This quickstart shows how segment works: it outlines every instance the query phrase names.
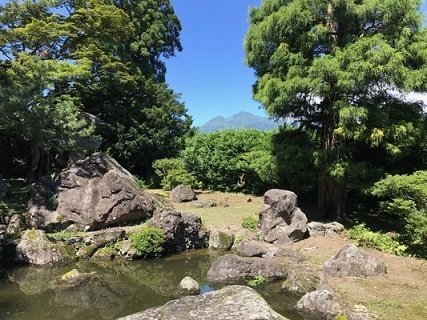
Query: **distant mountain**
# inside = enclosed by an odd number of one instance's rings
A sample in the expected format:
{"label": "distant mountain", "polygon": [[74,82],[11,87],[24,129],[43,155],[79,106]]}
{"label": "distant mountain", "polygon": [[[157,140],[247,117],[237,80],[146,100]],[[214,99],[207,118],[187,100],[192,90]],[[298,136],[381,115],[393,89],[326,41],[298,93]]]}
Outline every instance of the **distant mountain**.
{"label": "distant mountain", "polygon": [[223,129],[237,129],[241,128],[250,129],[257,129],[262,131],[267,130],[272,130],[278,127],[278,123],[272,120],[267,117],[256,116],[251,113],[247,112],[240,112],[228,118],[220,116],[215,117],[200,127],[200,130],[205,133],[209,133],[217,131]]}

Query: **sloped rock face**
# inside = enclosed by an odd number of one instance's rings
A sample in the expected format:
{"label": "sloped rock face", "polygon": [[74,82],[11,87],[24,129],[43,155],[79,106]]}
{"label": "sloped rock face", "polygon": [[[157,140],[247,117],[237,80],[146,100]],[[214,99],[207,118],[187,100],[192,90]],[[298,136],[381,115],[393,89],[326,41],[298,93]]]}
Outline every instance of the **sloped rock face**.
{"label": "sloped rock face", "polygon": [[51,190],[38,195],[29,201],[29,215],[32,227],[49,231],[64,229],[70,225],[74,225],[81,229],[90,230],[96,230],[126,222],[137,222],[149,218],[154,210],[155,206],[160,205],[152,196],[141,190],[134,180],[131,174],[110,157],[98,153],[75,163],[61,172],[57,178]]}
{"label": "sloped rock face", "polygon": [[271,258],[242,257],[232,254],[226,254],[226,255],[219,257],[212,265],[207,274],[207,280],[215,282],[225,282],[241,280],[248,280],[256,276],[263,276],[269,279],[283,279],[287,277],[290,269],[290,264],[283,259]]}
{"label": "sloped rock face", "polygon": [[118,319],[119,320],[180,320],[184,319],[189,320],[198,320],[203,319],[222,320],[226,319],[241,320],[253,320],[257,319],[270,320],[285,320],[288,319],[275,312],[261,296],[254,290],[245,286],[229,286],[219,290],[207,293],[201,296],[193,296],[171,301],[160,307],[149,309],[145,311]]}
{"label": "sloped rock face", "polygon": [[15,261],[20,262],[41,266],[66,264],[75,260],[76,252],[73,247],[62,243],[57,243],[50,241],[42,230],[27,230],[24,234],[16,249]]}
{"label": "sloped rock face", "polygon": [[271,189],[264,194],[264,205],[259,214],[259,227],[265,241],[281,245],[288,244],[304,239],[307,231],[307,218],[303,212],[297,207],[297,195],[291,191],[276,189]]}
{"label": "sloped rock face", "polygon": [[334,298],[332,293],[327,290],[316,290],[318,291],[313,291],[306,294],[299,300],[296,306],[296,309],[305,313],[310,314],[316,316],[320,318],[325,318],[336,315],[339,310],[335,310],[334,303]]}
{"label": "sloped rock face", "polygon": [[331,259],[325,263],[323,271],[326,276],[333,277],[359,276],[365,277],[381,275],[387,273],[387,268],[386,264],[364,251],[360,251],[354,244],[350,244],[345,246]]}
{"label": "sloped rock face", "polygon": [[207,234],[202,227],[202,222],[200,217],[194,214],[188,213],[181,213],[171,208],[166,207],[158,210],[154,213],[152,218],[148,222],[149,225],[156,227],[162,230],[166,240],[165,251],[169,253],[180,252],[187,250],[205,248],[207,244]]}

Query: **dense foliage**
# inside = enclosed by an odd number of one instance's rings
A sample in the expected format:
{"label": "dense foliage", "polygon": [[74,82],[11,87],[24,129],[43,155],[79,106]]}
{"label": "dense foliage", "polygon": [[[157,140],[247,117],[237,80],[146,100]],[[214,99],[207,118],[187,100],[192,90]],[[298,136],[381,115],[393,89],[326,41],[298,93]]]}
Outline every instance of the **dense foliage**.
{"label": "dense foliage", "polygon": [[258,130],[248,129],[242,130],[224,130],[209,134],[199,133],[187,140],[186,147],[181,154],[181,158],[184,163],[187,170],[196,180],[202,188],[225,191],[235,191],[253,193],[262,193],[270,187],[277,185],[277,177],[276,163],[272,151],[272,140],[273,132],[262,132]]}
{"label": "dense foliage", "polygon": [[[84,111],[103,119],[103,130],[96,133],[103,139],[102,149],[108,152],[136,174],[144,175],[154,159],[175,156],[183,146],[184,134],[189,130],[192,121],[183,104],[178,101],[178,96],[164,83],[166,70],[164,60],[182,49],[179,39],[181,25],[169,1],[139,0],[125,0],[121,1],[99,0],[79,1],[57,0],[24,1],[12,0],[0,7],[0,97],[0,136],[2,141],[11,143],[3,151],[14,150],[17,159],[31,169],[31,174],[37,178],[47,173],[53,149],[57,152],[71,151],[78,147],[87,149],[81,142],[87,137],[93,136],[95,128],[100,129],[99,120],[94,127]],[[28,152],[19,151],[26,148],[32,150],[32,165],[28,164]]]}
{"label": "dense foliage", "polygon": [[163,231],[157,228],[149,226],[144,226],[141,230],[131,235],[130,239],[132,247],[136,249],[136,255],[143,257],[141,258],[160,257],[164,250],[165,241]]}
{"label": "dense foliage", "polygon": [[184,164],[180,159],[176,158],[166,158],[154,161],[153,166],[155,173],[160,180],[160,184],[164,190],[171,190],[178,185],[182,184],[187,185],[191,187],[195,187],[195,181],[194,177],[189,174],[185,169]]}
{"label": "dense foliage", "polygon": [[344,217],[349,179],[352,174],[366,169],[365,160],[354,158],[355,148],[366,145],[370,154],[372,149],[381,148],[390,156],[398,156],[407,149],[413,147],[419,133],[417,126],[422,114],[422,104],[405,100],[405,93],[412,91],[426,92],[427,30],[422,26],[423,16],[418,10],[421,4],[419,0],[362,1],[346,0],[295,0],[291,1],[277,0],[264,0],[259,8],[253,8],[250,12],[250,25],[245,44],[247,64],[254,69],[258,79],[254,86],[254,98],[262,103],[271,115],[277,117],[293,117],[300,127],[316,132],[319,140],[315,154],[318,182],[318,211],[331,218]]}

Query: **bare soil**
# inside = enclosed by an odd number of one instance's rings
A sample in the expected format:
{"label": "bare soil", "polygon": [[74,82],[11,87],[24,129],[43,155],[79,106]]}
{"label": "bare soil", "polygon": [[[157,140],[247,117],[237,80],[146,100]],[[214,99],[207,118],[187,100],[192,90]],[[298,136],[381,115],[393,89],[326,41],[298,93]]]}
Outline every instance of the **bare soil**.
{"label": "bare soil", "polygon": [[[349,277],[324,279],[324,282],[333,288],[341,306],[350,309],[357,304],[361,304],[377,315],[379,319],[403,319],[412,320],[416,319],[423,320],[427,319],[427,261],[410,257],[401,257],[388,254],[372,249],[363,249],[385,262],[388,268],[388,273],[383,276],[364,278]],[[208,228],[224,228],[242,236],[248,235],[248,231],[242,228],[241,223],[244,216],[256,216],[263,204],[263,198],[241,194],[235,194],[215,192],[197,192],[199,201],[210,200],[217,202],[218,206],[209,208],[197,208],[191,203],[173,204],[179,212],[192,212],[201,216],[204,223]],[[323,267],[323,264],[345,245],[351,242],[344,234],[338,236],[312,237],[296,243],[292,247],[296,250],[306,255],[314,268],[320,271]]]}

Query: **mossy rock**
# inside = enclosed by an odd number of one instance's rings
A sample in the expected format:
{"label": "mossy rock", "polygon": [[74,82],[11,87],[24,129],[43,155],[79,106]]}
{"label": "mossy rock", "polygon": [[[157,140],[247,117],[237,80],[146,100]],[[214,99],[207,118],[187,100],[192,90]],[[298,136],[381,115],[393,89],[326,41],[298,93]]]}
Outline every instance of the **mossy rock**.
{"label": "mossy rock", "polygon": [[320,277],[316,274],[312,272],[305,270],[300,270],[294,269],[289,272],[287,279],[282,283],[282,291],[287,292],[294,294],[303,295],[311,291],[314,291],[320,282]]}

